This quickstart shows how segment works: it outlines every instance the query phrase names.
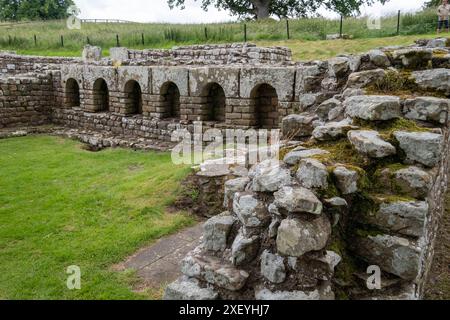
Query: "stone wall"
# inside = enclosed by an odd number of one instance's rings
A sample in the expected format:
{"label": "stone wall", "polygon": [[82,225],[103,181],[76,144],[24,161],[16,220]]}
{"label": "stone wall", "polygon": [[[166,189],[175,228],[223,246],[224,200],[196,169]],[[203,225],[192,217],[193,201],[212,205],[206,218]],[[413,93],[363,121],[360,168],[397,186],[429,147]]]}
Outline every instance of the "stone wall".
{"label": "stone wall", "polygon": [[179,126],[178,123],[171,120],[165,121],[161,121],[157,119],[139,116],[125,116],[120,114],[103,112],[101,113],[95,113],[85,112],[78,108],[71,109],[54,109],[52,115],[52,122],[58,125],[63,125],[72,128],[82,128],[88,130],[113,134],[123,136],[129,136],[139,138],[153,139],[167,142],[171,142],[171,133]]}
{"label": "stone wall", "polygon": [[288,49],[283,47],[260,48],[253,44],[248,44],[237,43],[235,44],[211,45],[199,45],[193,46],[175,47],[171,50],[132,50],[125,48],[112,48],[110,52],[112,60],[125,61],[131,60],[142,65],[151,65],[172,64],[183,65],[187,64],[204,65],[220,65],[237,63],[240,64],[287,64],[291,63],[292,52]]}
{"label": "stone wall", "polygon": [[[63,65],[61,69],[62,80],[57,89],[61,108],[72,108],[74,90],[72,84],[76,81],[79,92],[79,106],[82,111],[93,112],[107,111],[124,115],[142,114],[142,116],[161,119],[174,118],[182,122],[205,121],[221,127],[264,127],[268,128],[279,127],[282,117],[292,113],[298,104],[294,89],[297,70],[293,67],[271,67],[267,66],[253,67],[160,67],[126,66],[115,67],[92,65]],[[99,82],[104,84],[107,91],[107,108],[100,100],[102,90]],[[141,94],[132,95],[131,85],[137,85]],[[171,111],[176,105],[176,112]],[[139,101],[140,108],[135,107]],[[212,115],[222,115],[217,117]]]}
{"label": "stone wall", "polygon": [[50,123],[51,107],[55,105],[52,80],[51,76],[43,74],[37,75],[24,75],[11,78],[4,78],[0,77],[0,128],[5,127],[39,125]]}
{"label": "stone wall", "polygon": [[24,56],[13,53],[4,52],[0,52],[0,76],[5,75],[13,75],[45,70],[52,69],[58,69],[62,64],[66,64],[75,63],[80,61],[80,59],[72,58],[50,57],[32,56]]}
{"label": "stone wall", "polygon": [[[166,288],[165,299],[227,299],[290,300],[369,299],[421,299],[432,259],[434,243],[448,184],[449,138],[448,118],[450,86],[450,71],[434,63],[436,55],[448,54],[447,41],[432,40],[420,47],[375,50],[357,57],[338,57],[326,62],[317,62],[302,66],[302,72],[297,72],[300,112],[283,118],[282,128],[287,140],[282,149],[280,159],[267,160],[251,167],[248,173],[225,183],[223,209],[204,224],[203,243],[181,262],[182,277]],[[372,276],[381,271],[378,283]]]}

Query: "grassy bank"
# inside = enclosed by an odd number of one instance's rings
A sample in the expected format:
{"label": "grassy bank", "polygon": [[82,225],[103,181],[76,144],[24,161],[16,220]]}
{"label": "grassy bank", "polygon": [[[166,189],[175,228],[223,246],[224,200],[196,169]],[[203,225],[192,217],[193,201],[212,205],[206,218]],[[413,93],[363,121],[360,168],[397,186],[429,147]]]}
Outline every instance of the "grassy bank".
{"label": "grassy bank", "polygon": [[[136,152],[121,149],[109,150],[94,153],[81,149],[79,143],[54,137],[40,136],[0,140],[0,297],[4,299],[128,299],[147,298],[149,295],[137,295],[130,290],[131,274],[112,272],[110,266],[121,261],[140,247],[193,222],[192,218],[182,213],[167,213],[166,207],[174,198],[180,182],[188,173],[189,169],[172,165],[170,154]],[[81,290],[69,291],[66,286],[66,267],[76,265],[82,269]]]}
{"label": "grassy bank", "polygon": [[[217,43],[240,42],[244,41],[244,23],[226,23],[202,25],[194,24],[189,25],[179,24],[146,24],[132,23],[128,24],[100,23],[85,23],[80,30],[72,30],[68,29],[65,21],[50,21],[46,22],[36,22],[14,25],[8,24],[0,25],[0,49],[7,50],[15,50],[22,53],[74,56],[80,55],[81,49],[87,42],[106,48],[117,46],[116,35],[119,35],[119,45],[134,48],[169,48],[175,45],[184,45],[206,43]],[[289,20],[290,41],[299,41],[324,40],[327,34],[339,33],[341,21],[334,19],[313,18]],[[391,37],[397,34],[397,15],[382,18],[380,29],[369,29],[367,22],[367,17],[355,18],[345,18],[343,25],[343,32],[350,35],[355,39],[365,39],[385,37]],[[246,23],[248,41],[260,41],[276,43],[287,40],[287,28],[286,21],[265,20]],[[430,33],[435,31],[435,14],[433,10],[414,14],[408,14],[402,15],[399,34],[403,36]]]}
{"label": "grassy bank", "polygon": [[327,59],[335,56],[339,54],[353,54],[366,52],[372,49],[379,47],[402,45],[409,45],[414,43],[414,41],[420,38],[434,38],[437,36],[434,34],[427,34],[404,36],[400,36],[377,38],[358,39],[346,40],[329,40],[309,41],[299,40],[277,41],[257,41],[256,43],[261,46],[285,46],[291,48],[293,55],[293,59],[297,61],[302,60]]}
{"label": "grassy bank", "polygon": [[[350,54],[366,52],[371,49],[378,47],[397,45],[409,45],[419,38],[434,38],[436,34],[423,34],[421,35],[388,37],[378,38],[357,39],[347,40],[320,40],[316,41],[300,40],[261,40],[252,42],[262,46],[285,46],[291,48],[293,55],[293,59],[296,61],[304,60],[325,59],[333,57],[339,54]],[[70,56],[77,57],[81,56],[81,50],[55,50],[33,49],[31,50],[17,50],[18,54],[55,56]],[[103,53],[106,57],[109,53],[108,49],[104,49]]]}

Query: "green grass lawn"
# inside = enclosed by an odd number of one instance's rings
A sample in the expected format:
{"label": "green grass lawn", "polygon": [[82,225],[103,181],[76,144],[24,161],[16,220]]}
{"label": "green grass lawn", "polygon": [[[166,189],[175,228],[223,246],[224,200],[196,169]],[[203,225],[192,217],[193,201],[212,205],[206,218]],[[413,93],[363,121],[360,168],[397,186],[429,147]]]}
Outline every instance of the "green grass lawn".
{"label": "green grass lawn", "polygon": [[[121,261],[140,247],[156,239],[193,223],[194,219],[185,213],[168,213],[166,207],[174,200],[180,182],[189,172],[189,168],[173,166],[169,153],[138,152],[121,149],[110,149],[95,153],[83,150],[78,142],[50,136],[30,136],[19,138],[0,140],[0,299],[147,299],[151,294],[137,294],[131,291],[131,282],[135,277],[129,272],[119,273],[112,270],[111,266]],[[69,291],[66,286],[66,268],[71,265],[78,265],[82,271],[81,290]]]}

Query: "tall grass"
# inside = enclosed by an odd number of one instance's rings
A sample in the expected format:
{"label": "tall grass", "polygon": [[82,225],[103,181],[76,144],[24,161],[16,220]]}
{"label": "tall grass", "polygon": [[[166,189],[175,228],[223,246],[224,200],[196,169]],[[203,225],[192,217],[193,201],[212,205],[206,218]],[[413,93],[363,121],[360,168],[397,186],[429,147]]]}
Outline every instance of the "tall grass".
{"label": "tall grass", "polygon": [[[119,35],[120,45],[132,48],[168,48],[175,45],[186,44],[240,42],[244,40],[244,23],[194,24],[169,24],[153,23],[149,24],[131,23],[127,24],[101,23],[83,23],[81,30],[71,30],[67,28],[65,21],[48,21],[14,25],[0,25],[0,49],[15,50],[66,52],[79,52],[84,45],[88,43],[106,48],[117,46],[115,35]],[[339,33],[340,27],[339,19],[310,18],[289,20],[290,38],[296,40],[324,40],[327,34]],[[397,34],[397,14],[381,18],[381,29],[370,30],[367,24],[367,17],[345,18],[343,25],[343,32],[357,38],[373,38],[393,36]],[[247,22],[247,40],[283,40],[287,39],[286,21],[267,20],[261,21]],[[435,31],[436,17],[434,9],[412,14],[401,15],[400,35],[423,34]],[[61,35],[64,41],[64,47],[61,41]],[[144,43],[141,42],[144,35]]]}

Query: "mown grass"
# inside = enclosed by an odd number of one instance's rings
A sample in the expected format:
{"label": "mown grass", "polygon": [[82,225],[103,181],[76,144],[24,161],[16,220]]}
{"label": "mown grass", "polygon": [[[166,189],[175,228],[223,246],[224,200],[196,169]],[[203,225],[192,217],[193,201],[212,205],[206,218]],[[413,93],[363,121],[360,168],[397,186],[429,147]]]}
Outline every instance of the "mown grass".
{"label": "mown grass", "polygon": [[[65,21],[49,21],[47,22],[36,22],[14,25],[0,25],[0,49],[7,50],[13,50],[26,54],[74,56],[79,56],[84,45],[88,43],[100,46],[105,49],[116,46],[116,35],[119,35],[120,45],[138,49],[147,48],[169,48],[176,45],[185,45],[211,43],[219,43],[242,42],[244,38],[244,23],[221,23],[204,25],[194,24],[159,24],[155,23],[147,24],[132,23],[128,24],[84,23],[80,30],[72,30],[68,29]],[[289,21],[291,41],[285,43],[300,46],[304,45],[304,41],[319,40],[324,40],[327,34],[339,33],[340,21],[335,19],[314,18],[310,19],[295,19]],[[367,22],[367,17],[353,18],[346,18],[343,25],[343,32],[350,35],[355,39],[375,39],[397,35],[397,15],[392,15],[381,19],[381,29],[369,29]],[[275,45],[284,43],[287,38],[286,21],[267,20],[263,21],[246,22],[247,28],[247,41],[261,41]],[[429,10],[420,13],[403,15],[401,21],[400,36],[426,34],[435,31],[436,18],[434,10]],[[64,39],[64,48],[61,43],[61,35]],[[36,34],[37,42],[33,41]],[[144,35],[144,44],[141,42]]]}
{"label": "mown grass", "polygon": [[[131,272],[116,273],[111,267],[145,244],[193,223],[193,218],[182,212],[168,214],[166,207],[174,200],[181,180],[189,173],[189,168],[172,165],[170,154],[137,152],[121,149],[107,150],[95,153],[83,150],[77,142],[49,136],[31,136],[27,137],[0,140],[0,297],[6,299],[142,299],[151,298],[156,293],[136,294],[130,289],[134,276]],[[82,271],[81,290],[69,291],[66,286],[66,268],[71,265],[78,265]]]}

